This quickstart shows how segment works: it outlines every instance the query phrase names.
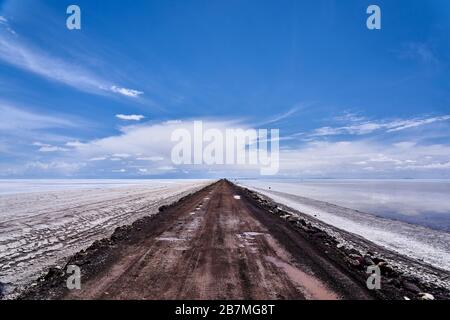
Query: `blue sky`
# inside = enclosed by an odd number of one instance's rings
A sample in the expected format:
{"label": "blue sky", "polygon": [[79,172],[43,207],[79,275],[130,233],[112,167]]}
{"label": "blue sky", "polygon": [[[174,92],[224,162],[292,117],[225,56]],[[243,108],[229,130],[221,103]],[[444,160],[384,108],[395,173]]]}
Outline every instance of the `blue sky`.
{"label": "blue sky", "polygon": [[[101,178],[255,176],[255,170],[239,167],[176,167],[170,160],[170,131],[192,120],[202,120],[222,129],[230,126],[279,128],[281,132],[281,168],[279,176],[355,178],[450,178],[450,4],[447,0],[423,1],[238,1],[233,0],[151,1],[50,1],[0,0],[0,178]],[[82,30],[71,31],[66,28],[66,7],[71,4],[79,5],[82,12]],[[379,5],[382,12],[382,30],[366,29],[366,8],[371,4]]]}

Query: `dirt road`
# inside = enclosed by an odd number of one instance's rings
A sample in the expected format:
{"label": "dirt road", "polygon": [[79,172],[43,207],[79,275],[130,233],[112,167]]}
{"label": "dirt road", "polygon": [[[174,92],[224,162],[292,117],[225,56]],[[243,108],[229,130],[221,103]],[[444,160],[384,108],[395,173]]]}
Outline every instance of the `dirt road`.
{"label": "dirt road", "polygon": [[323,251],[317,250],[311,242],[307,241],[286,222],[257,207],[241,189],[226,181],[221,181],[191,196],[136,227],[134,232],[117,241],[106,251],[101,250],[81,263],[82,275],[82,289],[72,291],[56,289],[53,293],[46,289],[47,298],[70,299],[370,299],[370,292],[343,269],[331,262]]}

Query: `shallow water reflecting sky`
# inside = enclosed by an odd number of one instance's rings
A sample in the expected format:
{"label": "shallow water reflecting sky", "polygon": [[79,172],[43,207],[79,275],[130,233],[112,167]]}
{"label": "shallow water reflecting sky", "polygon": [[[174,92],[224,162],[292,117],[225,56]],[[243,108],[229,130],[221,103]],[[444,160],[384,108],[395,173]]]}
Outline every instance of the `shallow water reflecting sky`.
{"label": "shallow water reflecting sky", "polygon": [[251,181],[251,184],[266,189],[270,188],[278,191],[285,192],[332,203],[338,205],[389,218],[426,226],[437,229],[450,231],[450,180],[292,180],[277,180]]}

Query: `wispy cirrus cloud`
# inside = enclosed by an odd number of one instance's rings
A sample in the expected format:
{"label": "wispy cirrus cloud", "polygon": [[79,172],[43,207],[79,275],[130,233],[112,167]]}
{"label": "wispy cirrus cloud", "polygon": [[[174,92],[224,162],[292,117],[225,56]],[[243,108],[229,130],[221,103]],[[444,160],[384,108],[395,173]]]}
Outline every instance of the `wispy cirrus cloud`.
{"label": "wispy cirrus cloud", "polygon": [[[17,106],[6,102],[0,101],[0,112],[1,116],[0,125],[0,143],[3,147],[0,144],[0,152],[5,153],[19,155],[22,157],[28,157],[36,151],[40,153],[49,153],[63,151],[67,148],[63,144],[70,138],[61,133],[65,130],[73,130],[90,124],[82,119],[64,114],[44,114],[36,110]],[[35,142],[36,137],[45,142]],[[38,147],[37,149],[31,147]]]}
{"label": "wispy cirrus cloud", "polygon": [[77,63],[70,62],[53,55],[44,50],[42,50],[37,47],[13,37],[0,33],[0,59],[9,64],[21,69],[40,76],[46,79],[62,83],[78,90],[100,95],[113,94],[131,98],[137,98],[145,93],[144,92],[116,85]]}
{"label": "wispy cirrus cloud", "polygon": [[78,124],[71,119],[65,118],[61,116],[48,115],[44,115],[40,113],[10,105],[0,101],[0,112],[2,119],[0,122],[0,131],[4,131],[10,133],[21,131],[29,131],[52,128],[59,128],[76,127]]}
{"label": "wispy cirrus cloud", "polygon": [[333,118],[337,121],[350,122],[360,122],[365,120],[367,119],[363,116],[357,113],[347,111],[342,114]]}
{"label": "wispy cirrus cloud", "polygon": [[433,117],[394,120],[386,121],[366,121],[346,126],[336,127],[323,127],[315,129],[311,134],[311,136],[325,136],[348,135],[364,135],[383,130],[386,132],[390,133],[418,127],[438,122],[446,121],[450,119],[450,115],[444,115]]}
{"label": "wispy cirrus cloud", "polygon": [[39,147],[38,152],[46,153],[57,152],[62,152],[69,151],[69,149],[61,147],[48,144],[39,142],[35,142],[34,141],[33,146]]}
{"label": "wispy cirrus cloud", "polygon": [[142,161],[149,161],[153,162],[162,161],[164,160],[164,157],[157,156],[151,157],[146,157],[140,156],[135,160]]}
{"label": "wispy cirrus cloud", "polygon": [[296,114],[304,109],[309,107],[312,104],[307,104],[299,103],[285,112],[280,114],[278,114],[256,125],[260,126],[277,123],[290,118],[294,116]]}
{"label": "wispy cirrus cloud", "polygon": [[120,94],[128,97],[132,97],[134,98],[138,97],[143,94],[143,92],[136,90],[125,88],[114,86],[113,85],[110,89],[112,92]]}
{"label": "wispy cirrus cloud", "polygon": [[275,123],[288,118],[295,114],[295,113],[299,111],[300,107],[293,107],[286,112],[282,114],[277,115],[270,119],[269,119],[262,124],[268,124]]}
{"label": "wispy cirrus cloud", "polygon": [[117,114],[116,117],[117,118],[121,120],[130,121],[140,121],[144,119],[146,117],[142,115],[131,115]]}
{"label": "wispy cirrus cloud", "polygon": [[393,125],[386,131],[390,132],[394,132],[425,125],[431,124],[435,122],[445,121],[450,119],[450,115],[445,115],[443,116],[435,117],[419,119],[413,119],[409,120],[399,121],[397,123],[393,123]]}
{"label": "wispy cirrus cloud", "polygon": [[7,18],[3,16],[0,15],[0,28],[4,28],[7,32],[13,35],[16,35],[16,33],[11,27]]}
{"label": "wispy cirrus cloud", "polygon": [[424,64],[437,65],[440,61],[432,49],[431,46],[426,43],[422,42],[409,42],[403,44],[400,50],[397,51],[397,54],[400,59],[414,60],[420,62]]}

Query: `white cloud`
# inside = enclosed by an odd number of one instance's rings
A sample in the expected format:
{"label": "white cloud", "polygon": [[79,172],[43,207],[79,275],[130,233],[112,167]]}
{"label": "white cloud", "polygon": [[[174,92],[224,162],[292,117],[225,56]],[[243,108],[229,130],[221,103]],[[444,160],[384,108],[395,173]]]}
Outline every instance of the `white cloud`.
{"label": "white cloud", "polygon": [[[420,166],[421,170],[445,170],[441,167],[432,164],[450,162],[450,147],[443,145],[420,145],[413,141],[405,141],[389,144],[382,142],[361,140],[363,141],[343,141],[333,142],[311,141],[295,148],[285,148],[280,151],[280,170],[281,174],[312,176],[332,176],[349,177],[370,174],[383,174],[395,176],[399,172],[403,173],[413,166]],[[106,154],[111,154],[114,158],[110,160],[120,161],[124,159],[142,161],[149,161],[144,168],[146,172],[136,169],[136,173],[155,174],[159,171],[184,170],[189,166],[174,167],[171,161],[171,149],[175,143],[170,141],[171,134],[175,129],[184,128],[191,130],[192,123],[188,122],[174,123],[163,122],[158,124],[147,124],[140,126],[129,126],[122,128],[122,133],[119,135],[91,141],[76,149],[82,157],[101,157]],[[221,170],[226,174],[242,174],[259,172],[250,166],[214,166],[199,165],[188,167],[193,172],[205,172],[205,170]],[[222,130],[235,127],[231,122],[216,121],[214,122],[204,122],[205,128],[218,128]],[[125,154],[131,157],[124,158]]]}
{"label": "white cloud", "polygon": [[413,147],[417,144],[414,142],[408,141],[404,141],[402,142],[394,143],[394,146],[400,149],[408,149]]}
{"label": "white cloud", "polygon": [[77,122],[73,121],[73,119],[68,119],[62,116],[58,117],[59,116],[44,115],[41,113],[35,112],[20,108],[8,105],[0,101],[0,112],[2,119],[0,122],[0,131],[7,131],[10,133],[13,131],[27,131],[52,128],[60,128],[73,127],[77,126]]}
{"label": "white cloud", "polygon": [[447,115],[443,116],[435,117],[423,119],[414,119],[410,120],[398,121],[399,122],[393,124],[392,128],[391,128],[386,132],[394,132],[407,129],[429,124],[436,122],[449,120],[450,119],[450,115]]}
{"label": "white cloud", "polygon": [[419,145],[413,142],[403,142],[400,149],[396,144],[386,144],[379,141],[364,141],[311,142],[300,148],[281,151],[281,169],[285,174],[303,176],[334,177],[347,178],[365,176],[364,171],[370,171],[373,177],[401,177],[405,175],[419,177],[423,174],[427,176],[442,177],[443,172],[450,176],[447,164],[450,160],[450,146],[438,144],[432,145]]}
{"label": "white cloud", "polygon": [[[402,177],[450,177],[450,146],[443,144],[426,145],[413,139],[393,142],[360,139],[355,141],[340,141],[330,142],[313,140],[298,146],[284,145],[280,152],[280,175],[307,177],[330,177],[347,178],[372,177],[376,178],[383,177],[391,178]],[[259,166],[239,165],[221,166],[193,165],[175,166],[171,161],[171,151],[175,143],[170,140],[173,130],[183,128],[193,132],[193,122],[179,121],[125,126],[120,129],[120,134],[81,143],[75,140],[65,145],[71,149],[70,154],[58,154],[58,162],[71,163],[87,163],[87,170],[84,165],[77,168],[92,172],[111,172],[122,173],[117,165],[130,175],[158,175],[189,170],[191,174],[213,172],[217,175],[259,175]],[[204,130],[215,128],[221,131],[232,128],[249,128],[244,125],[237,126],[233,121],[210,121],[203,121]],[[34,146],[54,152],[59,151],[52,145],[41,142],[35,142]],[[55,165],[46,165],[46,172],[50,172]],[[40,168],[37,164],[34,171]]]}
{"label": "white cloud", "polygon": [[86,164],[82,162],[70,162],[58,160],[54,161],[46,162],[38,161],[30,162],[26,163],[23,169],[26,172],[31,174],[36,173],[49,172],[47,173],[54,174],[71,175],[75,173],[82,168],[86,166]]}
{"label": "white cloud", "polygon": [[140,121],[144,119],[146,117],[142,115],[130,115],[118,114],[117,113],[116,118],[123,120],[130,121]]}
{"label": "white cloud", "polygon": [[102,161],[107,160],[107,157],[95,157],[88,160],[91,161],[95,161],[93,162],[98,161]]}
{"label": "white cloud", "polygon": [[150,161],[154,162],[159,161],[163,161],[164,159],[164,157],[154,156],[152,157],[140,157],[136,158],[136,160],[141,161]]}
{"label": "white cloud", "polygon": [[16,35],[16,33],[11,27],[7,18],[3,16],[0,16],[0,26],[3,26],[7,32],[8,32],[13,35]]}
{"label": "white cloud", "polygon": [[[86,121],[64,114],[55,114],[13,106],[8,103],[0,101],[0,149],[11,156],[18,156],[25,158],[33,142],[35,147],[41,147],[40,152],[48,152],[67,151],[63,147],[65,142],[71,138],[64,135],[65,129],[82,128],[86,125]],[[37,136],[42,142],[35,142]],[[37,149],[31,147],[31,150],[37,152]],[[61,147],[54,147],[56,145]]]}
{"label": "white cloud", "polygon": [[41,147],[45,146],[49,146],[50,145],[39,142],[35,142],[31,145]]}
{"label": "white cloud", "polygon": [[50,80],[59,82],[79,90],[96,94],[107,94],[108,92],[130,97],[137,97],[144,92],[116,86],[100,76],[76,63],[72,63],[55,56],[50,55],[45,51],[11,37],[5,37],[0,34],[0,59],[19,68],[33,73]]}
{"label": "white cloud", "polygon": [[52,152],[64,152],[69,150],[67,149],[55,146],[44,146],[38,149],[39,152],[43,152],[47,153]]}
{"label": "white cloud", "polygon": [[58,152],[63,152],[68,151],[68,149],[43,143],[39,142],[34,142],[33,145],[39,147],[38,151],[41,152],[45,153]]}
{"label": "white cloud", "polygon": [[162,171],[172,171],[176,170],[176,168],[172,166],[161,166],[163,167],[158,167],[157,170]]}
{"label": "white cloud", "polygon": [[112,92],[120,94],[128,97],[132,97],[134,98],[138,97],[144,93],[142,92],[137,90],[120,87],[118,87],[114,85],[115,86],[111,86],[110,89]]}
{"label": "white cloud", "polygon": [[304,107],[300,106],[295,106],[286,112],[282,114],[277,115],[270,119],[264,122],[259,124],[260,126],[278,122],[287,118],[291,117],[301,109]]}
{"label": "white cloud", "polygon": [[436,169],[440,170],[445,169],[450,169],[450,161],[446,161],[448,162],[435,162],[426,164],[418,165],[410,165],[402,167],[399,167],[396,169],[401,170],[428,170]]}
{"label": "white cloud", "polygon": [[389,133],[396,132],[408,129],[448,120],[450,119],[450,115],[441,116],[426,118],[418,118],[401,120],[383,121],[369,121],[357,124],[353,124],[348,126],[338,127],[323,127],[314,130],[311,136],[329,136],[349,134],[352,135],[365,135],[379,130],[383,130]]}
{"label": "white cloud", "polygon": [[60,82],[83,91],[94,92],[101,93],[101,88],[105,86],[102,80],[86,70],[78,66],[66,62],[61,59],[49,55],[36,48],[29,47],[16,41],[0,37],[0,59],[21,69],[34,73],[51,80]]}
{"label": "white cloud", "polygon": [[170,125],[173,124],[179,124],[183,122],[180,120],[169,120],[164,123]]}
{"label": "white cloud", "polygon": [[130,154],[122,153],[118,154],[113,154],[112,157],[115,158],[130,158],[131,156]]}
{"label": "white cloud", "polygon": [[[160,160],[161,157],[169,162],[172,147],[174,143],[170,141],[172,132],[178,129],[182,128],[192,132],[193,128],[193,122],[188,121],[186,122],[166,122],[149,124],[124,126],[120,129],[121,133],[117,135],[90,141],[77,148],[80,153],[89,157],[102,156],[106,154],[115,155],[141,155],[136,158],[155,160]],[[237,126],[231,121],[203,121],[204,129],[212,128],[216,128],[222,131],[228,128],[236,128]]]}
{"label": "white cloud", "polygon": [[[76,148],[70,156],[82,159],[87,159],[102,158],[106,155],[110,155],[109,160],[115,162],[120,162],[129,169],[128,172],[138,173],[138,168],[148,169],[146,174],[160,174],[165,171],[181,170],[185,169],[184,166],[174,167],[171,158],[172,147],[177,143],[171,142],[171,136],[174,130],[182,128],[192,132],[194,123],[190,121],[186,122],[176,121],[178,122],[166,122],[138,125],[133,125],[122,127],[119,135],[112,136],[94,140],[85,143]],[[236,123],[231,121],[203,121],[204,129],[215,128],[223,132],[229,128],[237,128]],[[193,171],[204,172],[206,167],[201,165],[199,166],[193,166]],[[113,166],[112,164],[102,163],[102,167]],[[146,161],[145,166],[142,166],[142,161]],[[255,167],[254,171],[259,170],[259,167]],[[140,160],[140,166],[135,163]],[[245,126],[238,126],[245,129]]]}
{"label": "white cloud", "polygon": [[[44,154],[48,154],[47,158],[53,153],[69,151],[70,144],[65,143],[74,138],[64,135],[70,130],[71,132],[74,128],[83,129],[88,123],[81,119],[65,114],[54,114],[47,112],[14,106],[6,102],[0,101],[0,149],[3,153],[8,154],[12,157],[19,157],[24,161],[32,155],[36,157],[38,152],[41,153],[38,157],[42,158]],[[40,140],[36,141],[37,136]]]}
{"label": "white cloud", "polygon": [[79,141],[70,141],[66,143],[66,146],[69,147],[75,147],[73,148],[84,146],[82,145],[84,144]]}
{"label": "white cloud", "polygon": [[339,116],[335,117],[334,120],[339,121],[345,121],[356,122],[360,122],[366,119],[365,117],[360,115],[356,113],[350,112],[346,111],[348,112],[345,112]]}

